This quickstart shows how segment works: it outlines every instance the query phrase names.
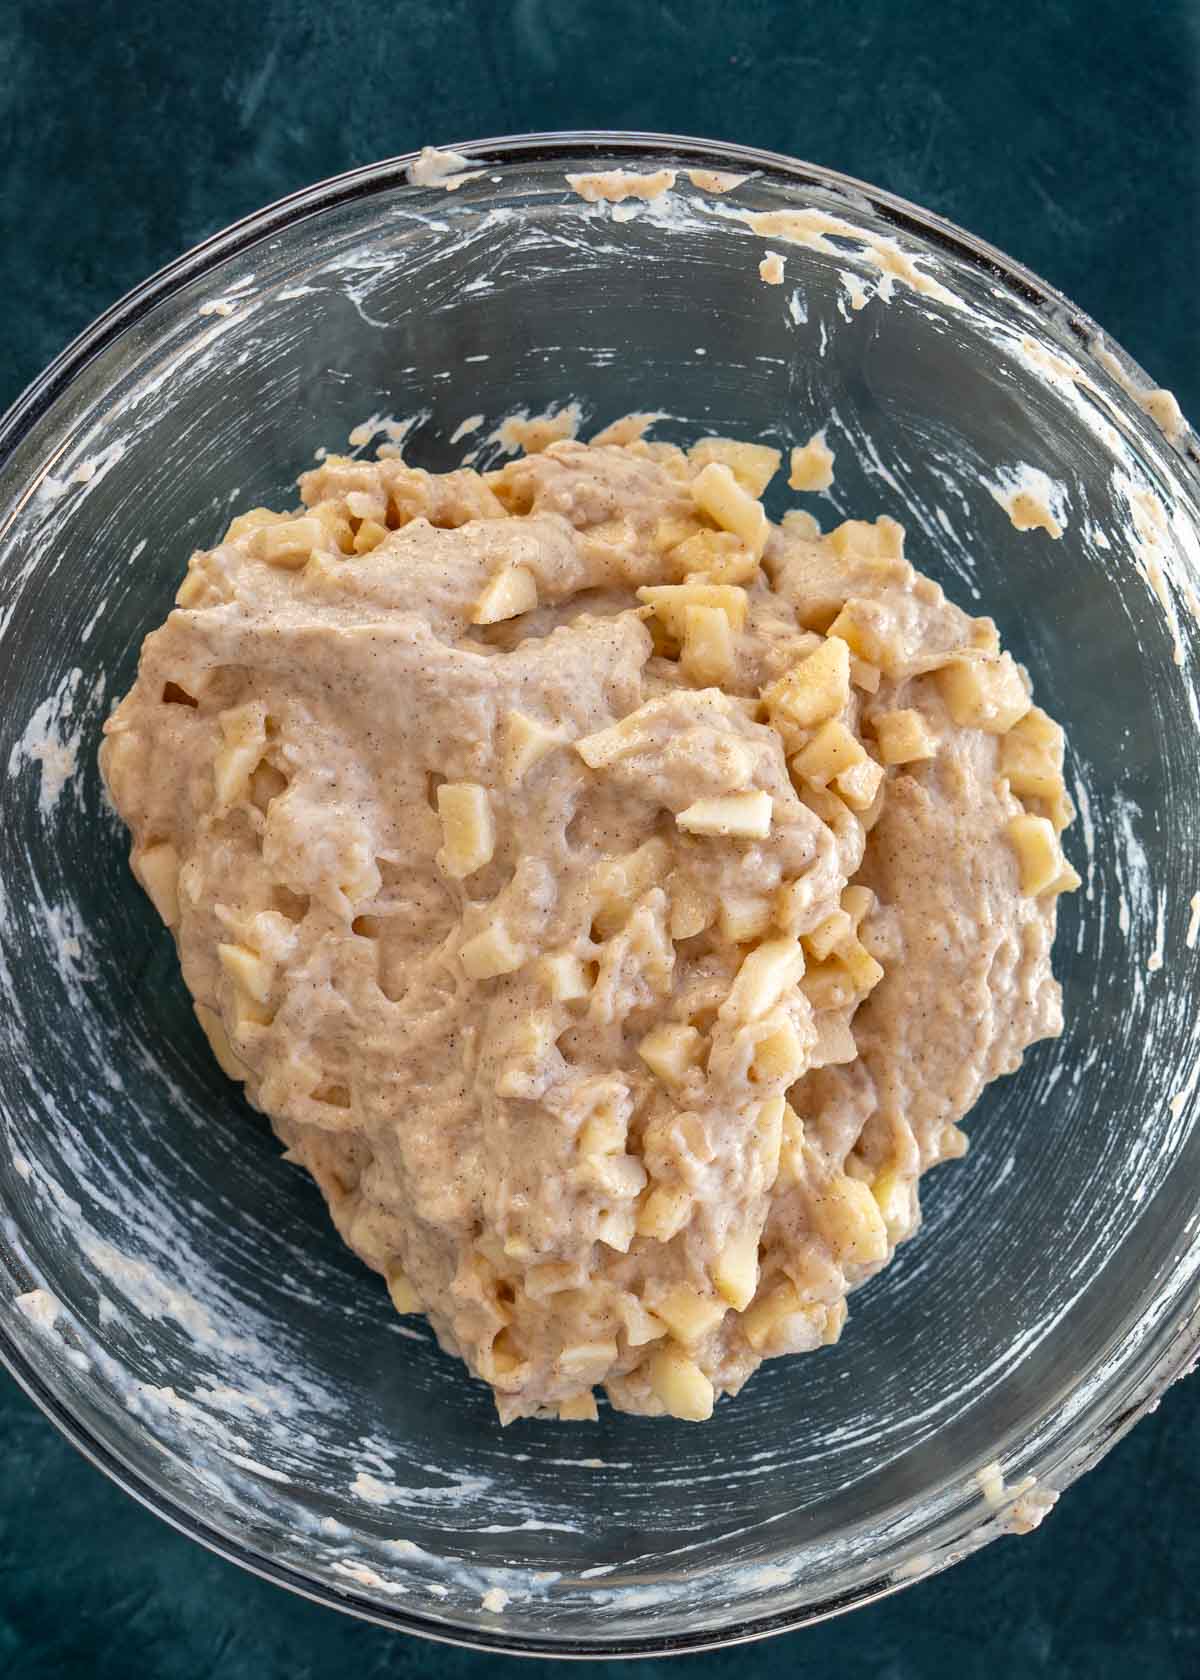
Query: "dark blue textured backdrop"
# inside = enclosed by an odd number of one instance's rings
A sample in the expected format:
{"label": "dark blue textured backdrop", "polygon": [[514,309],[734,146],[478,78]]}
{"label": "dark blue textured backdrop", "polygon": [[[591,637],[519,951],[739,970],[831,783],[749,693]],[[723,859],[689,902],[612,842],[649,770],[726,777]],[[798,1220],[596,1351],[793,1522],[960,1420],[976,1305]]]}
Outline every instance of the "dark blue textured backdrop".
{"label": "dark blue textured backdrop", "polygon": [[[320,176],[427,143],[539,128],[602,127],[669,130],[757,144],[834,166],[906,195],[994,241],[1061,287],[1200,415],[1195,279],[1200,270],[1200,0],[849,0],[264,0],[256,5],[197,0],[5,0],[0,6],[0,299],[0,404],[115,296],[218,226]],[[850,1618],[760,1647],[681,1661],[692,1676],[863,1674],[873,1680],[1066,1680],[1200,1676],[1200,1380],[1176,1392],[1028,1538],[1004,1540],[948,1574]],[[333,1675],[507,1679],[545,1674],[549,1666],[483,1658],[393,1636],[291,1598],[199,1550],[136,1507],[74,1453],[6,1379],[0,1377],[0,1673],[8,1680],[306,1680]],[[581,1675],[611,1674],[615,1664],[584,1664]]]}

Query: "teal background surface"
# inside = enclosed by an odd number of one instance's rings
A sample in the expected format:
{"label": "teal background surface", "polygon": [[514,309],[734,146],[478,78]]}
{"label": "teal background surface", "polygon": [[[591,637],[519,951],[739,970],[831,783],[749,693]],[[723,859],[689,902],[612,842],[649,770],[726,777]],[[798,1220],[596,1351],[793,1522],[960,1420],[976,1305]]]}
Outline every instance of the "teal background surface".
{"label": "teal background surface", "polygon": [[[1196,276],[1200,271],[1200,0],[1048,0],[1028,8],[992,0],[913,4],[892,0],[352,0],[265,0],[255,5],[199,0],[8,0],[0,9],[0,404],[8,400],[92,317],[145,275],[221,225],[321,176],[421,145],[538,128],[652,128],[761,145],[850,172],[943,213],[1025,261],[1094,315],[1193,414],[1200,414]],[[876,1680],[1122,1679],[1136,1669],[1151,1680],[1200,1676],[1200,1381],[1177,1389],[1028,1538],[1003,1540],[949,1573],[844,1619],[763,1645],[674,1661],[696,1679],[751,1673],[800,1679],[850,1671]],[[136,1506],[73,1452],[8,1379],[0,1375],[0,1674],[6,1679],[309,1680],[309,1676],[535,1678],[553,1665],[479,1656],[392,1635],[293,1598],[206,1553]],[[617,1664],[587,1662],[576,1673],[607,1676]],[[646,1662],[646,1680],[667,1672],[667,1662]]]}

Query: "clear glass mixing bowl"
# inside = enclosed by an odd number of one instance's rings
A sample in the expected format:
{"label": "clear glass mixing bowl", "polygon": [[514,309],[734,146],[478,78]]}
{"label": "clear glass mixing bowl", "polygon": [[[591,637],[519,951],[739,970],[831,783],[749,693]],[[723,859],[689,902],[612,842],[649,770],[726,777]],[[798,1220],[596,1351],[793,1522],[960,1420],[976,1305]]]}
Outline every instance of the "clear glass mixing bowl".
{"label": "clear glass mixing bowl", "polygon": [[[1128,360],[1098,361],[1093,324],[1036,278],[948,224],[865,186],[778,156],[668,137],[584,135],[510,139],[471,146],[483,172],[454,192],[408,184],[402,160],[358,171],[294,196],[210,240],[114,307],[20,399],[0,430],[0,1049],[1,1351],[19,1381],[93,1461],[179,1528],[280,1583],[394,1626],[492,1648],[552,1655],[697,1648],[795,1626],[937,1570],[1000,1531],[973,1476],[988,1461],[1061,1492],[1186,1368],[1200,1342],[1196,985],[1187,900],[1200,885],[1199,488],[1193,445],[1163,436],[1132,394],[1145,379]],[[1066,992],[1067,1033],[990,1091],[971,1120],[972,1154],[928,1181],[925,1229],[858,1297],[837,1347],[770,1365],[701,1428],[602,1413],[598,1425],[496,1424],[489,1395],[389,1308],[382,1285],[340,1247],[317,1194],[215,1066],[192,1017],[170,940],[128,872],[124,834],[103,798],[94,760],[103,715],[132,680],[141,637],[165,615],[190,550],[214,542],[234,509],[281,502],[317,449],[408,419],[408,458],[441,469],[484,434],[450,443],[463,419],[581,402],[587,430],[632,409],[666,410],[665,437],[714,430],[788,445],[825,425],[838,465],[826,515],[893,513],[908,524],[912,557],[970,609],[990,611],[1067,732],[1080,821],[1069,838],[1086,890],[1064,902],[1057,957]],[[723,197],[689,184],[627,216],[568,191],[563,172],[609,166],[729,169],[749,178]],[[986,485],[1032,467],[1060,486],[1066,535],[1018,534]],[[820,207],[847,225],[819,248],[758,238],[738,211]],[[949,294],[882,280],[890,238]],[[783,286],[758,277],[767,248],[787,256]]]}

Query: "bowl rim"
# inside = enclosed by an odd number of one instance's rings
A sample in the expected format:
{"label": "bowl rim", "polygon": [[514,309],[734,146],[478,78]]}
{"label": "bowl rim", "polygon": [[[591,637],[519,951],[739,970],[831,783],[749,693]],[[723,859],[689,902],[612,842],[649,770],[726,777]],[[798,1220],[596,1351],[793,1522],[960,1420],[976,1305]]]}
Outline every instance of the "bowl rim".
{"label": "bowl rim", "polygon": [[[942,216],[848,174],[768,150],[715,140],[646,131],[567,130],[515,134],[442,145],[470,159],[503,164],[681,162],[685,168],[747,169],[791,185],[826,191],[864,205],[894,227],[980,268],[1071,335],[1074,349],[1141,437],[1160,449],[1169,442],[1133,397],[1156,384],[1133,357],[1063,293],[1021,263]],[[82,1456],[169,1526],[245,1570],[315,1602],[381,1625],[461,1648],[534,1657],[576,1659],[664,1656],[724,1648],[807,1626],[886,1597],[944,1568],[973,1547],[927,1555],[926,1566],[900,1575],[892,1568],[797,1611],[762,1612],[698,1633],[627,1636],[613,1643],[582,1636],[560,1641],[533,1634],[508,1637],[502,1628],[450,1628],[423,1615],[330,1587],[232,1537],[185,1508],[94,1434],[56,1397],[25,1350],[0,1323],[0,1365]],[[63,348],[0,415],[0,470],[34,427],[99,355],[162,302],[262,240],[319,213],[405,185],[415,151],[344,171],[281,197],[206,237],[121,296]],[[1041,1449],[1038,1464],[1052,1459],[1057,1493],[1094,1465],[1158,1400],[1169,1385],[1200,1362],[1200,1278],[1192,1279],[1190,1308],[1158,1315],[1139,1335],[1127,1325],[1116,1335],[1122,1345],[1104,1361],[1121,1379],[1067,1427],[1072,1444]],[[1189,427],[1171,449],[1177,472],[1200,508],[1200,445]],[[1096,345],[1118,356],[1124,380],[1095,359]],[[1160,1300],[1185,1268],[1181,1257],[1160,1290]],[[1022,1444],[1049,1430],[1048,1418]],[[1003,1531],[990,1523],[983,1544]],[[1096,1381],[1093,1371],[1080,1380],[1079,1390]]]}

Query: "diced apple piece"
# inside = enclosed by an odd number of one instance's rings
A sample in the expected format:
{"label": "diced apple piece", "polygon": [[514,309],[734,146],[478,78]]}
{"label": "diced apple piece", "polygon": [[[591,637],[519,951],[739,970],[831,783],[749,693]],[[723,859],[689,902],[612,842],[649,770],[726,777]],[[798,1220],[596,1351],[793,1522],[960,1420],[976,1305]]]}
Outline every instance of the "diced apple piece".
{"label": "diced apple piece", "polygon": [[292,522],[290,516],[263,507],[250,509],[234,518],[227,528],[222,539],[222,543],[234,543],[244,536],[249,536],[261,528],[270,525],[278,526]]}
{"label": "diced apple piece", "polygon": [[1050,894],[1056,896],[1063,893],[1076,891],[1082,884],[1082,878],[1072,865],[1064,860],[1063,869],[1046,891]]}
{"label": "diced apple piece", "polygon": [[[670,886],[671,905],[669,932],[672,939],[677,941],[697,936],[710,926],[717,912],[717,906],[686,878],[674,877]],[[726,931],[726,938],[735,937]]]}
{"label": "diced apple piece", "polygon": [[136,872],[161,919],[169,927],[174,927],[179,921],[179,862],[177,850],[170,842],[163,842],[146,848],[134,857]]}
{"label": "diced apple piece", "polygon": [[392,1302],[397,1313],[404,1315],[422,1312],[423,1306],[419,1296],[406,1275],[398,1268],[389,1268],[387,1275],[387,1283]]}
{"label": "diced apple piece", "polygon": [[912,1195],[910,1185],[894,1171],[889,1169],[879,1174],[870,1186],[885,1224],[889,1239],[893,1243],[901,1236],[907,1234],[912,1222]]}
{"label": "diced apple piece", "polygon": [[746,1310],[741,1322],[742,1331],[747,1341],[755,1351],[761,1351],[778,1326],[802,1310],[802,1304],[798,1291],[790,1281],[784,1280],[775,1286]]}
{"label": "diced apple piece", "polygon": [[591,1381],[599,1381],[618,1356],[617,1342],[610,1339],[598,1339],[565,1346],[559,1354],[556,1363],[560,1371],[567,1375],[581,1377],[591,1374]]}
{"label": "diced apple piece", "polygon": [[264,1006],[268,1001],[274,977],[274,966],[259,955],[244,945],[220,942],[217,946],[217,956],[224,971],[236,988]]}
{"label": "diced apple piece", "polygon": [[[655,527],[652,538],[653,546],[658,553],[664,554],[679,550],[702,532],[697,518],[668,516],[659,519]],[[683,576],[687,571],[702,569],[699,565],[690,568],[680,560],[680,571]]]}
{"label": "diced apple piece", "polygon": [[855,989],[847,968],[839,958],[835,957],[822,963],[810,966],[799,986],[815,1012],[844,1008],[854,1001]]}
{"label": "diced apple piece", "polygon": [[630,1201],[602,1209],[597,1217],[596,1231],[598,1240],[617,1252],[628,1253],[636,1233],[637,1209]]}
{"label": "diced apple piece", "polygon": [[826,1012],[813,1017],[817,1036],[810,1060],[810,1067],[814,1068],[851,1063],[857,1059],[857,1045],[847,1018],[842,1014]]}
{"label": "diced apple piece", "polygon": [[844,801],[855,811],[866,811],[873,805],[885,777],[884,768],[867,755],[862,760],[833,776],[832,785]]}
{"label": "diced apple piece", "polygon": [[955,658],[938,672],[939,686],[954,722],[961,727],[976,728],[1001,736],[1011,730],[1030,709],[1030,696],[1019,669],[1008,653],[993,657]]}
{"label": "diced apple piece", "polygon": [[879,667],[854,655],[850,655],[850,674],[853,685],[865,692],[873,694],[879,690],[882,674]]}
{"label": "diced apple piece", "polygon": [[656,836],[646,841],[633,852],[596,865],[592,880],[596,901],[594,919],[601,937],[608,937],[623,925],[637,900],[651,887],[659,883],[667,872],[671,859],[670,849],[665,840]]}
{"label": "diced apple piece", "polygon": [[557,952],[548,955],[542,959],[541,970],[553,1000],[557,1002],[574,1001],[590,994],[591,987],[584,965],[579,957],[570,952]]}
{"label": "diced apple piece", "polygon": [[1038,896],[1047,892],[1059,893],[1074,890],[1081,884],[1079,876],[1063,857],[1054,826],[1048,819],[1023,813],[1011,820],[1004,831],[1017,852],[1021,873],[1021,891],[1028,896]]}
{"label": "diced apple piece", "polygon": [[319,519],[312,517],[302,517],[277,524],[265,525],[254,531],[250,545],[253,556],[277,568],[295,570],[305,566],[315,549],[325,547],[328,541],[324,527]]}
{"label": "diced apple piece", "polygon": [[675,1288],[662,1300],[656,1303],[654,1311],[681,1343],[692,1344],[700,1340],[721,1322],[727,1309],[726,1302],[700,1295],[693,1289],[682,1285]]}
{"label": "diced apple piece", "polygon": [[198,566],[191,566],[176,593],[175,600],[177,607],[188,609],[197,605],[208,591],[209,583],[202,568]]}
{"label": "diced apple piece", "polygon": [[765,548],[770,527],[762,504],[741,485],[727,466],[714,461],[706,465],[690,485],[694,502],[718,527],[734,532],[756,558],[761,556]]}
{"label": "diced apple piece", "polygon": [[597,1107],[589,1116],[580,1129],[578,1145],[581,1154],[587,1157],[625,1152],[628,1130],[627,1114],[615,1103],[609,1102]]}
{"label": "diced apple piece", "polygon": [[882,602],[861,598],[850,598],[827,629],[829,637],[843,640],[853,654],[862,660],[887,672],[895,671],[901,662],[901,648],[892,629],[888,608]]}
{"label": "diced apple piece", "polygon": [[495,922],[464,943],[459,954],[468,977],[475,980],[485,980],[516,971],[523,965],[526,955],[525,949],[514,942],[506,927],[501,922]]}
{"label": "diced apple piece", "polygon": [[720,610],[727,616],[732,631],[744,629],[748,606],[746,592],[741,586],[692,581],[679,584],[642,586],[637,590],[638,599],[651,608],[669,634],[678,642],[683,642],[686,632],[686,615],[688,607],[703,606]]}
{"label": "diced apple piece", "polygon": [[357,555],[363,555],[374,551],[389,535],[389,530],[386,525],[372,519],[364,519],[352,539],[353,552]]}
{"label": "diced apple piece", "polygon": [[882,966],[857,939],[849,940],[839,948],[838,958],[845,967],[857,993],[865,996],[882,980],[885,971]]}
{"label": "diced apple piece", "polygon": [[914,709],[900,709],[877,715],[872,721],[881,759],[884,765],[895,765],[930,759],[936,755],[937,744],[922,713]]}
{"label": "diced apple piece", "polygon": [[1009,781],[1012,792],[1019,798],[1031,797],[1053,802],[1063,791],[1063,773],[1064,740],[1062,730],[1040,708],[1032,707],[1002,739],[998,769]]}
{"label": "diced apple piece", "polygon": [[750,1230],[728,1239],[714,1266],[713,1281],[722,1298],[736,1310],[741,1311],[750,1304],[757,1288],[759,1267],[758,1263],[759,1231]]}
{"label": "diced apple piece", "polygon": [[741,486],[753,497],[760,498],[779,468],[781,461],[781,452],[768,446],[717,437],[700,439],[688,452],[688,459],[696,467],[703,468],[714,461],[728,468]]}
{"label": "diced apple piece", "polygon": [[832,719],[822,725],[812,740],[790,761],[793,771],[804,780],[819,788],[825,788],[830,781],[866,761],[868,756],[862,744],[846,726],[837,719]]}
{"label": "diced apple piece", "polygon": [[213,758],[214,787],[219,808],[226,809],[245,793],[249,779],[261,756],[266,743],[264,707],[256,701],[222,711],[219,720],[223,744]]}
{"label": "diced apple piece", "polygon": [[639,1209],[637,1219],[637,1231],[639,1235],[650,1237],[661,1242],[670,1241],[689,1221],[692,1211],[692,1199],[683,1189],[662,1185],[652,1189]]}
{"label": "diced apple piece", "polygon": [[702,530],[689,536],[670,551],[671,562],[686,579],[698,574],[697,581],[728,585],[743,585],[753,580],[759,570],[759,559],[733,532]]}
{"label": "diced apple piece", "polygon": [[512,710],[507,715],[504,726],[501,750],[502,773],[507,786],[517,786],[535,765],[551,751],[565,743],[566,737],[565,731],[553,729],[517,710]]}
{"label": "diced apple piece", "polygon": [[675,1086],[682,1083],[692,1069],[700,1065],[703,1055],[704,1043],[702,1035],[695,1027],[676,1023],[665,1023],[643,1037],[638,1048],[638,1054],[654,1074],[668,1086]]}
{"label": "diced apple piece", "polygon": [[714,1403],[713,1385],[696,1363],[673,1344],[652,1353],[648,1362],[648,1372],[651,1388],[670,1416],[689,1421],[703,1421],[711,1417]]}
{"label": "diced apple piece", "polygon": [[541,1300],[579,1286],[586,1274],[584,1268],[576,1263],[560,1261],[546,1261],[529,1267],[524,1277],[524,1290],[531,1298]]}
{"label": "diced apple piece", "polygon": [[762,937],[770,926],[773,919],[773,906],[770,900],[759,897],[735,897],[722,897],[717,914],[718,927],[721,935],[732,943],[743,944]]}
{"label": "diced apple piece", "polygon": [[783,1096],[777,1096],[756,1105],[757,1111],[755,1116],[756,1148],[763,1173],[764,1188],[770,1189],[778,1176],[786,1105]]}
{"label": "diced apple piece", "polygon": [[590,1389],[579,1394],[557,1402],[557,1412],[559,1421],[585,1421],[594,1422],[598,1420],[598,1410],[595,1398]]}
{"label": "diced apple piece", "polygon": [[700,799],[677,814],[676,821],[678,827],[686,832],[698,835],[753,839],[764,839],[770,832],[772,817],[771,795],[764,791],[749,791],[741,793]]}
{"label": "diced apple piece", "polygon": [[729,617],[718,607],[688,605],[684,610],[684,630],[680,660],[681,668],[689,680],[703,686],[721,686],[732,678],[735,666],[735,650]]}
{"label": "diced apple piece", "polygon": [[804,956],[798,940],[784,937],[765,941],[743,958],[722,1013],[728,1012],[733,1019],[747,1021],[758,1019],[770,1012],[803,975],[805,967]]}
{"label": "diced apple piece", "polygon": [[790,509],[783,514],[781,522],[786,535],[806,541],[818,541],[821,537],[821,528],[819,522],[807,509]]}
{"label": "diced apple piece", "polygon": [[487,864],[494,855],[496,839],[494,820],[487,788],[475,783],[442,783],[437,790],[437,805],[443,833],[443,845],[438,854],[438,864],[453,879],[463,879]]}
{"label": "diced apple piece", "polygon": [[828,539],[836,554],[843,560],[866,559],[899,559],[903,551],[903,529],[895,520],[882,515],[874,524],[859,520],[847,520],[831,532]]}
{"label": "diced apple piece", "polygon": [[666,1336],[666,1325],[654,1314],[646,1309],[636,1295],[623,1293],[617,1303],[617,1309],[625,1325],[626,1336],[630,1346],[637,1347]]}
{"label": "diced apple piece", "polygon": [[803,936],[803,944],[809,955],[818,962],[824,962],[843,944],[851,938],[854,932],[854,926],[851,917],[844,908],[839,908],[828,916],[807,934]]}
{"label": "diced apple piece", "polygon": [[813,1215],[815,1227],[839,1261],[862,1265],[878,1263],[886,1258],[889,1246],[886,1225],[878,1204],[868,1185],[843,1173],[828,1182],[814,1200]]}
{"label": "diced apple piece", "polygon": [[813,434],[804,446],[792,448],[790,455],[789,487],[800,492],[816,492],[828,489],[833,484],[835,455],[826,443],[825,434],[823,430]]}
{"label": "diced apple piece", "polygon": [[781,1142],[779,1172],[779,1182],[786,1186],[799,1182],[804,1177],[805,1169],[804,1145],[805,1139],[805,1130],[803,1121],[792,1107],[781,1099],[782,1106],[781,1125]]}
{"label": "diced apple piece", "polygon": [[851,884],[844,889],[841,898],[841,908],[847,915],[856,933],[863,919],[871,914],[877,902],[875,893],[869,888],[859,884]]}
{"label": "diced apple piece", "polygon": [[847,644],[838,637],[825,640],[815,651],[764,692],[763,698],[770,711],[779,713],[798,728],[812,728],[838,715],[848,703],[850,696],[850,657]]}
{"label": "diced apple piece", "polygon": [[505,566],[491,578],[479,597],[471,614],[471,624],[484,626],[508,620],[535,609],[538,604],[537,584],[533,575],[527,568],[519,566]]}
{"label": "diced apple piece", "polygon": [[220,1015],[206,1005],[198,1003],[194,1005],[197,1018],[221,1069],[230,1078],[239,1082],[244,1082],[250,1070],[234,1052]]}
{"label": "diced apple piece", "polygon": [[752,1078],[760,1084],[781,1082],[785,1087],[795,1082],[806,1069],[807,1057],[798,1033],[790,1021],[784,1021],[770,1034],[759,1040],[755,1050],[751,1071]]}

